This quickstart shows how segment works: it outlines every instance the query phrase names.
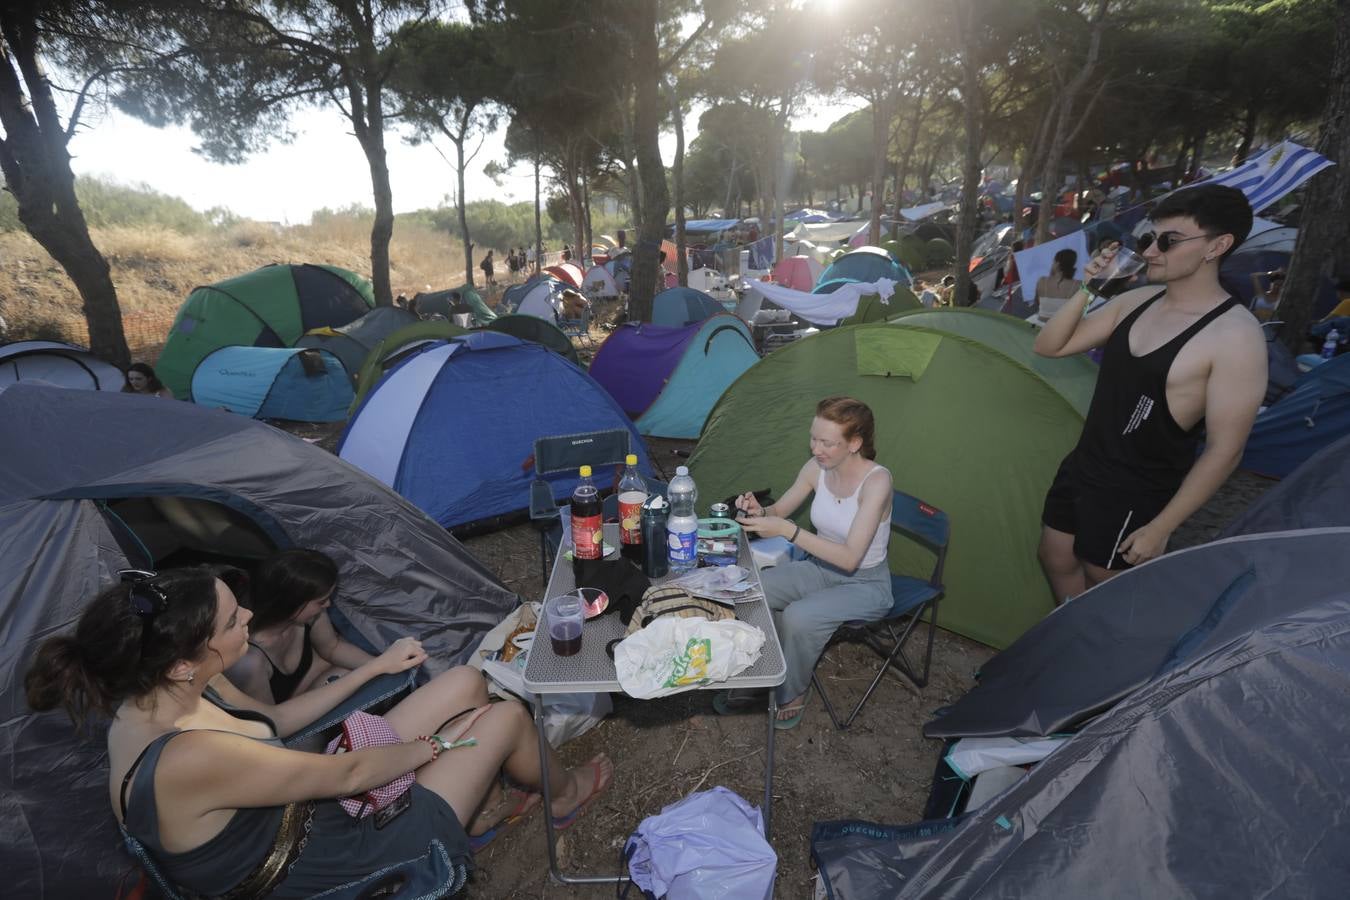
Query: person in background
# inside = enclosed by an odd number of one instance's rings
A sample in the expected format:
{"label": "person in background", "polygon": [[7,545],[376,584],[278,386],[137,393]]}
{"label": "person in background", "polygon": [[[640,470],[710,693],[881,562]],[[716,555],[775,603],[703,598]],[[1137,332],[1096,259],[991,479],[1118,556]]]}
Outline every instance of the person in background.
{"label": "person in background", "polygon": [[[893,604],[887,559],[893,487],[890,471],[875,462],[875,420],[869,406],[850,397],[836,396],[819,401],[809,431],[810,458],[801,468],[794,482],[781,498],[765,508],[748,492],[736,498],[737,520],[745,530],[758,537],[783,537],[809,555],[807,559],[777,565],[763,572],[762,583],[787,663],[786,680],[776,689],[779,705],[776,729],[789,729],[800,723],[814,667],[836,629],[845,622],[879,620]],[[802,529],[788,518],[811,496],[810,519],[815,532]],[[735,699],[722,692],[714,702],[719,713],[729,712]]]}
{"label": "person in background", "polygon": [[1262,273],[1252,273],[1250,277],[1253,290],[1253,299],[1250,309],[1258,320],[1265,321],[1271,318],[1278,308],[1286,275],[1283,269]]}
{"label": "person in background", "polygon": [[948,274],[942,278],[939,293],[939,306],[954,307],[954,297],[956,279],[954,275]]}
{"label": "person in background", "polygon": [[529,272],[529,274],[534,274],[538,271],[536,251],[536,247],[533,244],[526,249],[526,256]]}
{"label": "person in background", "polygon": [[935,307],[939,302],[938,294],[921,278],[914,278],[912,289],[918,298],[922,306],[929,308]]}
{"label": "person in background", "polygon": [[130,365],[125,375],[125,381],[121,392],[146,395],[164,399],[174,399],[174,394],[157,377],[153,368],[147,364],[138,362]]}
{"label": "person in background", "polygon": [[1075,250],[1067,248],[1055,253],[1050,273],[1037,279],[1035,301],[1038,305],[1038,316],[1043,321],[1048,321],[1062,305],[1081,289],[1082,283],[1075,278],[1077,255]]}
{"label": "person in background", "polygon": [[479,265],[484,274],[485,278],[485,285],[490,287],[495,284],[494,277],[493,252],[490,248]]}
{"label": "person in background", "polygon": [[[49,638],[39,647],[24,678],[27,703],[35,712],[63,708],[77,727],[107,725],[108,797],[115,817],[146,849],[160,872],[184,894],[289,900],[317,895],[425,854],[434,838],[452,866],[472,866],[470,833],[493,834],[514,817],[506,803],[483,822],[480,811],[505,772],[520,785],[538,787],[543,765],[558,788],[551,811],[556,825],[567,829],[612,780],[613,764],[601,753],[584,766],[566,770],[551,747],[541,745],[526,707],[515,701],[480,704],[482,674],[463,666],[443,673],[383,715],[398,742],[334,755],[287,749],[281,742],[338,705],[373,677],[407,671],[427,659],[419,641],[407,636],[346,677],[278,705],[262,704],[237,689],[223,673],[245,654],[252,615],[235,597],[248,576],[232,567],[204,567],[160,572],[123,572],[123,581],[103,590],[87,605],[72,631]],[[405,804],[392,815],[351,816],[338,801],[382,786],[410,772],[416,777]],[[446,717],[444,696],[452,694],[462,712]]]}

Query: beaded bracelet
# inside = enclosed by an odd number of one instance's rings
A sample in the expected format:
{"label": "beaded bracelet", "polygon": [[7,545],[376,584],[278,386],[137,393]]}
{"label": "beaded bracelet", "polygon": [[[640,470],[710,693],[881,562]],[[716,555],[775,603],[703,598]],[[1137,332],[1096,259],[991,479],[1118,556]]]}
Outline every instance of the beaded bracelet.
{"label": "beaded bracelet", "polygon": [[431,762],[435,762],[438,758],[442,748],[440,741],[428,735],[420,735],[414,739],[425,742],[432,747],[432,753]]}

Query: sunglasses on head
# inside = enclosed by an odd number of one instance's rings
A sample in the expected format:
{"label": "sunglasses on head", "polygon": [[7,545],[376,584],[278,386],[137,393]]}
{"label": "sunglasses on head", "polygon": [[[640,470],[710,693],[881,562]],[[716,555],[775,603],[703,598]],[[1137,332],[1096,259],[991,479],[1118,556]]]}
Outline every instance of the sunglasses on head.
{"label": "sunglasses on head", "polygon": [[136,615],[148,621],[166,609],[168,605],[168,598],[164,590],[152,581],[158,574],[152,571],[137,569],[125,569],[118,573],[121,583],[130,584],[128,595],[129,604]]}
{"label": "sunglasses on head", "polygon": [[1160,252],[1165,253],[1177,244],[1198,239],[1216,237],[1211,234],[1203,234],[1187,237],[1178,232],[1170,231],[1165,231],[1159,234],[1147,232],[1139,236],[1137,243],[1138,252],[1145,252],[1155,241]]}

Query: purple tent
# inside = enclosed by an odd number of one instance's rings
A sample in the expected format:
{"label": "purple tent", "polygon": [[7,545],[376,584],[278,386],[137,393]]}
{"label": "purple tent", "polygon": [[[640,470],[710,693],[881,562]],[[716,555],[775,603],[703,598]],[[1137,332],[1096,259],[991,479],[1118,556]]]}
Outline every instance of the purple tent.
{"label": "purple tent", "polygon": [[724,313],[681,327],[629,323],[613,332],[597,353],[589,372],[634,420],[641,434],[677,438],[697,438],[714,403],[734,380],[758,361],[751,334],[742,320]]}
{"label": "purple tent", "polygon": [[702,326],[701,322],[681,327],[646,324],[627,324],[615,330],[598,351],[590,367],[590,375],[610,393],[629,416],[636,419],[654,402],[684,354],[686,345]]}

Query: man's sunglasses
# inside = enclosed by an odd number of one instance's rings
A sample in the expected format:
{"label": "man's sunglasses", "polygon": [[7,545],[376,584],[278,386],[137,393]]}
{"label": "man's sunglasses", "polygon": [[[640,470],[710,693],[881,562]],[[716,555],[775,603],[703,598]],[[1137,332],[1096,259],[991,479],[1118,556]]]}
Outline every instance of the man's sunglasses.
{"label": "man's sunglasses", "polygon": [[1152,232],[1147,232],[1139,236],[1137,240],[1137,250],[1141,253],[1147,250],[1155,241],[1160,252],[1165,253],[1177,244],[1198,239],[1216,237],[1211,234],[1203,234],[1185,237],[1178,232],[1166,231],[1156,235]]}

